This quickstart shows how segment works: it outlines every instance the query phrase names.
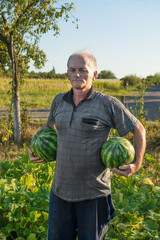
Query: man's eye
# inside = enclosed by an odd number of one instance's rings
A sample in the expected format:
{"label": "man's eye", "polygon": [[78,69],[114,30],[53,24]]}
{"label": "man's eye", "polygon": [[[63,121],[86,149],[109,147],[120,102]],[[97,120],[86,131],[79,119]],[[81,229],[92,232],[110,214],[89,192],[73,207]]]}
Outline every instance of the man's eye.
{"label": "man's eye", "polygon": [[84,68],[80,69],[81,72],[86,72],[86,69],[82,69]]}

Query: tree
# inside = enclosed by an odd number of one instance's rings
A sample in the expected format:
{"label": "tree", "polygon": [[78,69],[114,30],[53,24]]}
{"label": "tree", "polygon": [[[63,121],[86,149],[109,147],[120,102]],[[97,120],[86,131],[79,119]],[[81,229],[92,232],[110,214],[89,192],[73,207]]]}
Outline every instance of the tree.
{"label": "tree", "polygon": [[20,96],[19,94],[20,80],[25,73],[28,69],[30,60],[33,60],[34,66],[37,68],[41,68],[46,61],[46,56],[44,52],[40,50],[38,45],[42,34],[46,33],[50,30],[54,31],[54,35],[58,35],[60,30],[58,24],[58,20],[62,18],[63,20],[67,21],[74,7],[73,3],[66,3],[62,5],[58,5],[58,0],[1,0],[0,3],[0,64],[3,69],[7,67],[12,70],[12,93],[13,97],[12,98],[14,114],[14,139],[16,143],[21,143],[21,135],[20,112]]}
{"label": "tree", "polygon": [[116,76],[114,75],[115,74],[110,71],[102,70],[98,75],[98,79],[116,79]]}

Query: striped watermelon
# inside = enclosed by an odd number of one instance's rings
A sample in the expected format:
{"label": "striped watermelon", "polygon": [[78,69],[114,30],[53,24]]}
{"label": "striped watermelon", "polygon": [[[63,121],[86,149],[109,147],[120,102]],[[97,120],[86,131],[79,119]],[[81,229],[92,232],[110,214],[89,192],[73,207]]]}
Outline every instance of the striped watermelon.
{"label": "striped watermelon", "polygon": [[101,157],[102,161],[106,167],[111,168],[117,168],[120,166],[133,162],[135,155],[135,150],[132,144],[126,139],[122,137],[115,137],[111,138],[107,141],[106,141],[102,147],[101,152]]}
{"label": "striped watermelon", "polygon": [[55,161],[56,160],[57,142],[57,136],[56,131],[50,128],[46,128],[38,131],[34,136],[31,141],[31,144],[32,150],[35,156],[38,157],[43,160],[47,162]]}

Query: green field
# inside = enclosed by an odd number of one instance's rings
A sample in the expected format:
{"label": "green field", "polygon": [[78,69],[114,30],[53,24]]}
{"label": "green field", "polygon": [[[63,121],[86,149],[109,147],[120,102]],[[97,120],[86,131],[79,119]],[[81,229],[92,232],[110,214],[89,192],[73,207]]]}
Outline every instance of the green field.
{"label": "green field", "polygon": [[[63,92],[70,90],[71,86],[69,81],[64,79],[25,79],[23,83],[20,86],[20,93],[21,105],[24,105],[28,107],[26,108],[41,108],[39,109],[46,108],[50,108],[51,103],[53,99],[58,93]],[[96,81],[92,83],[96,90],[103,92],[101,93],[117,96],[125,96],[130,94],[131,95],[135,94],[136,89],[132,87],[126,90],[125,89],[121,87],[120,82],[104,82],[96,80]],[[0,107],[9,107],[11,103],[11,95],[12,97],[11,90],[12,90],[11,79],[5,78],[0,78]]]}

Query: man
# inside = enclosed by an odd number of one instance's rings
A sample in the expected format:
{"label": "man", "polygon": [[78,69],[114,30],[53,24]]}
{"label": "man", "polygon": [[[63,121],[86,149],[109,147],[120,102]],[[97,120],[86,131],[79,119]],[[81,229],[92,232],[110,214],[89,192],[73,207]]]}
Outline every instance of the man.
{"label": "man", "polygon": [[[133,131],[135,149],[136,153],[135,157],[135,161],[131,164],[119,167],[119,169],[111,169],[115,173],[127,177],[131,176],[141,167],[145,150],[145,130],[141,123],[115,98],[101,94],[93,90],[92,83],[97,77],[97,69],[96,60],[94,56],[88,52],[82,51],[73,54],[69,57],[67,67],[68,78],[71,82],[72,88],[69,92],[57,95],[52,102],[50,113],[47,124],[47,127],[53,128],[54,124],[57,130],[58,142],[57,155],[55,171],[50,198],[48,233],[48,240],[75,240],[78,234],[78,240],[93,240],[104,239],[107,232],[110,220],[113,218],[115,210],[112,201],[111,191],[110,172],[103,164],[100,157],[100,151],[102,146],[107,139],[111,128],[116,128],[120,136],[125,136],[128,132]],[[32,162],[42,162],[44,161],[34,157],[30,151],[30,158]]]}

